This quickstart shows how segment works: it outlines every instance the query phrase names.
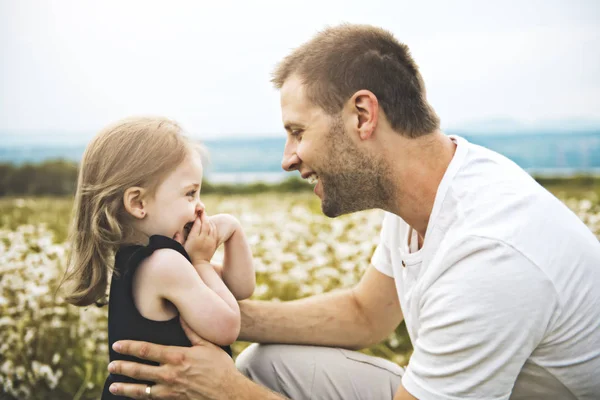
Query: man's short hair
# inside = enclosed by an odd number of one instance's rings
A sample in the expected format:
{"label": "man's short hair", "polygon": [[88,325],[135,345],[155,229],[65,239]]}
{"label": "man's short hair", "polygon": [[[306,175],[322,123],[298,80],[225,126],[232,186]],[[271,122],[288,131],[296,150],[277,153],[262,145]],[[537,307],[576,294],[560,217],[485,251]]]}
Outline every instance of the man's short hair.
{"label": "man's short hair", "polygon": [[394,130],[409,137],[417,137],[439,129],[440,121],[437,115],[426,99],[425,85],[407,46],[395,39],[391,33],[383,29],[366,25],[343,24],[325,29],[283,59],[274,70],[272,81],[279,90],[291,75],[298,75],[305,85],[308,99],[325,110],[330,116],[338,114],[347,100],[359,90],[365,89],[374,93]]}

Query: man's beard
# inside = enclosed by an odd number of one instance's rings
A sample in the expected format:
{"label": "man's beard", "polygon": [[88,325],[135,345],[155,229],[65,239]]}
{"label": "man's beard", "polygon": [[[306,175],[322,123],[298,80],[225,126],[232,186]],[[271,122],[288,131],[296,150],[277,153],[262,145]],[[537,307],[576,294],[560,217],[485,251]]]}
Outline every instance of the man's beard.
{"label": "man's beard", "polygon": [[388,167],[375,157],[357,148],[345,132],[341,118],[336,118],[326,138],[327,148],[327,162],[318,174],[323,189],[322,210],[325,215],[333,218],[341,215],[373,208],[384,208],[390,201],[393,193],[391,175]]}

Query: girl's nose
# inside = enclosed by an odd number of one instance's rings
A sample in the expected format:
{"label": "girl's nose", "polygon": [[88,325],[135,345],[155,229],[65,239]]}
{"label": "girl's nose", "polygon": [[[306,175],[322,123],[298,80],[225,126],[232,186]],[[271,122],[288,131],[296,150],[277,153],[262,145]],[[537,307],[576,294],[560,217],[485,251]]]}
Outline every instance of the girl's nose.
{"label": "girl's nose", "polygon": [[203,202],[199,200],[196,206],[196,212],[199,213],[204,211],[205,210],[205,206]]}

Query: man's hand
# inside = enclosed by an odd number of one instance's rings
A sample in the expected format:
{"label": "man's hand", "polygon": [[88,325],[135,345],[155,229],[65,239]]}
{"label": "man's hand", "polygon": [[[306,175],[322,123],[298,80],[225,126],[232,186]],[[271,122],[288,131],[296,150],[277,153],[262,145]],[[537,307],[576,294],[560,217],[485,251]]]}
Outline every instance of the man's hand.
{"label": "man's hand", "polygon": [[217,228],[213,221],[211,221],[204,211],[196,219],[185,242],[184,247],[191,259],[194,265],[201,262],[210,262],[219,244]]}
{"label": "man's hand", "polygon": [[[113,347],[117,352],[160,363],[160,367],[124,361],[114,361],[109,366],[109,372],[156,383],[151,389],[151,399],[257,399],[282,399],[266,389],[254,384],[237,371],[233,361],[222,349],[202,339],[191,330],[182,319],[181,324],[194,347],[163,346],[147,342],[123,341],[116,342]],[[110,388],[112,393],[136,399],[147,399],[145,384],[113,383]]]}

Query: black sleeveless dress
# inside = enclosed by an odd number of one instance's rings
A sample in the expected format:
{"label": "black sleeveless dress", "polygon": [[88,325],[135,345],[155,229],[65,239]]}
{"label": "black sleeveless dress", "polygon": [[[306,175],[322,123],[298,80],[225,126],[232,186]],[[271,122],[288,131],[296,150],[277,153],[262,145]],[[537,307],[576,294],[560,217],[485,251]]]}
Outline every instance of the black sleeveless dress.
{"label": "black sleeveless dress", "polygon": [[[190,261],[190,257],[180,243],[170,238],[158,234],[150,237],[148,246],[134,245],[124,246],[119,249],[115,256],[115,270],[120,272],[112,276],[109,300],[108,331],[108,338],[110,361],[117,360],[133,361],[153,365],[158,365],[158,363],[139,359],[135,357],[119,354],[112,349],[112,345],[118,340],[136,340],[150,342],[163,345],[184,346],[190,347],[191,343],[180,326],[179,315],[167,321],[158,321],[150,320],[142,316],[137,309],[133,300],[132,283],[134,273],[142,261],[158,249],[169,248],[177,251]],[[126,397],[112,395],[109,390],[109,386],[115,382],[152,384],[152,382],[140,381],[121,375],[109,374],[103,389],[102,400],[126,399]],[[231,356],[231,349],[228,345],[221,348]]]}

